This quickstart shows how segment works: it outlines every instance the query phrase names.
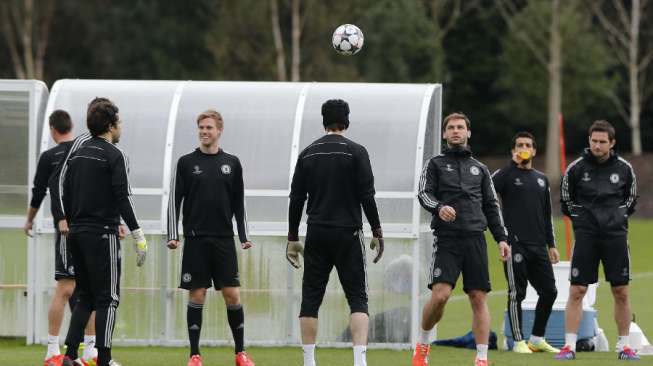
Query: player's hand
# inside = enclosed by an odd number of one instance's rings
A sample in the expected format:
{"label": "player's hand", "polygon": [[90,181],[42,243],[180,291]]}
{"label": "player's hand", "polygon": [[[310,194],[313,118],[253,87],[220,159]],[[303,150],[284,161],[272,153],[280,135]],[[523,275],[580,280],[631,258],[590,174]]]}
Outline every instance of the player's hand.
{"label": "player's hand", "polygon": [[69,228],[66,220],[64,219],[60,220],[57,225],[59,232],[65,236],[68,236],[69,230]]}
{"label": "player's hand", "polygon": [[373,229],[373,237],[370,243],[370,249],[375,250],[376,255],[372,263],[377,263],[381,258],[383,254],[384,250],[384,241],[381,228],[376,228],[378,229]]}
{"label": "player's hand", "polygon": [[552,264],[557,264],[560,260],[560,256],[558,251],[557,248],[553,247],[552,247],[548,249],[549,257],[550,260]]}
{"label": "player's hand", "polygon": [[176,240],[172,239],[174,240],[170,240],[167,242],[167,246],[169,249],[173,249],[173,250],[178,248],[180,244],[180,241],[178,240]]}
{"label": "player's hand", "polygon": [[23,228],[26,235],[30,237],[33,237],[33,231],[32,233],[33,226],[33,222],[31,221],[26,221]]}
{"label": "player's hand", "polygon": [[126,237],[127,229],[125,225],[119,225],[118,236],[120,240],[122,240]]}
{"label": "player's hand", "polygon": [[251,248],[253,245],[254,244],[250,241],[245,242],[241,243],[241,248],[245,250]]}
{"label": "player's hand", "polygon": [[137,254],[136,263],[138,267],[142,266],[145,262],[147,254],[148,248],[147,242],[143,231],[141,228],[131,231],[132,238],[134,239],[134,247]]}
{"label": "player's hand", "polygon": [[287,243],[286,253],[286,257],[288,261],[294,268],[298,269],[302,267],[299,257],[300,253],[303,257],[304,251],[304,247],[302,243],[298,240],[292,241],[289,240]]}
{"label": "player's hand", "polygon": [[509,245],[508,245],[506,241],[500,241],[499,244],[500,259],[502,262],[506,262],[510,258],[511,254],[511,249]]}
{"label": "player's hand", "polygon": [[455,220],[456,218],[456,212],[454,208],[449,206],[444,206],[440,208],[439,212],[439,216],[443,221],[447,222],[451,222]]}

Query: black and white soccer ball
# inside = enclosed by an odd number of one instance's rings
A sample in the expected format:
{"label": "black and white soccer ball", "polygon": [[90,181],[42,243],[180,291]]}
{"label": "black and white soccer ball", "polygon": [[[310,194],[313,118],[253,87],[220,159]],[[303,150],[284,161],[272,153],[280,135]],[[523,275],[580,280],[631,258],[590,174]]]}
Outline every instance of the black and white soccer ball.
{"label": "black and white soccer ball", "polygon": [[336,28],[333,34],[332,41],[332,45],[337,52],[344,55],[353,55],[357,53],[362,49],[364,41],[364,36],[361,30],[356,25],[348,24],[343,24]]}

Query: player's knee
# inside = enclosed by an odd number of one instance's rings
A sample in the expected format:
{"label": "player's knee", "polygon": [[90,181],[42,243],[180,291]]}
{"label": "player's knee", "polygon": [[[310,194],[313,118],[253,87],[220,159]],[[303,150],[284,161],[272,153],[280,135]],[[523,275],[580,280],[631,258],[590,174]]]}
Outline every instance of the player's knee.
{"label": "player's knee", "polygon": [[627,287],[625,286],[619,286],[617,287],[613,287],[612,290],[613,295],[614,299],[617,304],[627,304],[628,302],[628,294]]}
{"label": "player's knee", "polygon": [[56,290],[57,295],[64,299],[66,302],[71,297],[75,289],[75,281],[73,280],[61,280],[57,282],[57,292]]}
{"label": "player's knee", "polygon": [[368,314],[368,302],[366,296],[365,298],[361,297],[353,297],[349,298],[348,296],[348,301],[350,309],[351,314],[357,313],[361,313]]}
{"label": "player's knee", "polygon": [[308,302],[302,301],[299,317],[302,318],[318,318],[318,315],[320,304],[319,304],[312,302]]}
{"label": "player's knee", "polygon": [[582,300],[585,295],[587,291],[587,287],[585,286],[574,285],[570,287],[569,298],[570,301],[582,301]]}
{"label": "player's knee", "polygon": [[431,298],[431,302],[438,306],[446,304],[446,303],[451,295],[452,291],[451,286],[441,286],[437,285],[433,287]]}
{"label": "player's knee", "polygon": [[556,288],[552,288],[545,291],[543,291],[542,294],[538,294],[539,297],[545,298],[551,301],[555,301],[556,297],[557,299],[558,292]]}
{"label": "player's knee", "polygon": [[523,301],[525,299],[526,295],[526,291],[516,291],[516,300],[519,302]]}
{"label": "player's knee", "polygon": [[485,307],[486,305],[486,301],[487,295],[485,292],[481,291],[469,291],[468,295],[471,305],[473,309],[480,309]]}
{"label": "player's knee", "polygon": [[207,290],[204,288],[201,288],[197,289],[193,289],[189,291],[189,300],[194,303],[197,304],[204,304],[206,297]]}
{"label": "player's knee", "polygon": [[240,297],[238,288],[223,288],[222,292],[226,305],[238,305],[240,302]]}

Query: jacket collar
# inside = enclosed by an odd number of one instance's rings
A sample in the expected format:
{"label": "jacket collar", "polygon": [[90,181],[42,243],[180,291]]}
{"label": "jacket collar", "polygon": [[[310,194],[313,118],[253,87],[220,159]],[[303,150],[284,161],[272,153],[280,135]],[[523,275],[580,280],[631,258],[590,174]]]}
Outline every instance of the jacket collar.
{"label": "jacket collar", "polygon": [[595,165],[610,163],[618,159],[618,155],[615,151],[611,149],[610,151],[610,155],[608,159],[602,163],[599,163],[589,148],[585,148],[582,153],[581,155],[583,159]]}
{"label": "jacket collar", "polygon": [[467,145],[465,146],[459,146],[453,147],[445,146],[442,151],[445,155],[453,157],[471,157],[472,153],[471,148]]}

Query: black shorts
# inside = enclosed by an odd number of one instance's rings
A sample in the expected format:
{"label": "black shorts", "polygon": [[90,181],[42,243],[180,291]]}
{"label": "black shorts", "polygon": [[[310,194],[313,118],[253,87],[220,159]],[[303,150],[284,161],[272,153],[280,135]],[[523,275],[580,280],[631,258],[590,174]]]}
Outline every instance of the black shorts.
{"label": "black shorts", "polygon": [[487,246],[483,233],[469,233],[469,234],[450,236],[438,236],[434,234],[433,252],[428,274],[428,287],[430,290],[435,283],[447,283],[454,287],[461,273],[463,274],[463,291],[468,292],[471,290],[481,290],[487,292],[491,291],[488,265]]}
{"label": "black shorts", "polygon": [[573,249],[571,262],[570,281],[572,285],[577,285],[586,286],[598,282],[598,273],[599,261],[603,264],[605,278],[613,287],[627,285],[630,280],[630,259],[629,248],[626,235],[612,236],[607,236],[575,231],[575,243]]}
{"label": "black shorts", "polygon": [[200,237],[186,237],[184,242],[180,288],[188,290],[202,288],[209,288],[213,286],[217,291],[224,287],[240,287],[238,265],[235,244],[233,237],[218,237],[202,236]]}
{"label": "black shorts", "polygon": [[368,314],[368,284],[367,279],[365,245],[362,230],[354,228],[331,227],[315,225],[309,225],[307,232],[304,255],[304,270],[302,286],[302,299],[300,317],[310,317],[317,318],[319,309],[322,302],[331,271],[335,266],[349,305],[351,313],[360,312]]}
{"label": "black shorts", "polygon": [[60,233],[56,228],[55,231],[55,275],[54,277],[56,281],[63,279],[75,279],[75,273],[72,253],[69,249],[68,241],[66,237]]}

